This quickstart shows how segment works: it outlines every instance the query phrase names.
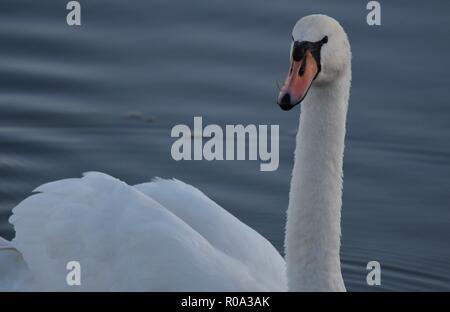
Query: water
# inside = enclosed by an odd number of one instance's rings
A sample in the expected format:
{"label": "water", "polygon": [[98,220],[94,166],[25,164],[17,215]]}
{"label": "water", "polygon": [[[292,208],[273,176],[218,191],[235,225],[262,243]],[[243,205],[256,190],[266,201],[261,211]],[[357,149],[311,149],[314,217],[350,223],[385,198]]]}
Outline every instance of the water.
{"label": "water", "polygon": [[[0,5],[0,235],[11,238],[14,230],[7,222],[11,209],[41,183],[61,178],[79,176],[82,172],[94,170],[106,172],[132,184],[147,181],[154,176],[177,177],[198,187],[224,207],[266,237],[282,252],[284,226],[290,175],[293,163],[294,137],[298,121],[298,108],[286,113],[275,107],[276,80],[284,78],[288,64],[288,52],[291,28],[300,16],[316,12],[329,14],[341,21],[349,36],[353,53],[353,80],[345,160],[342,254],[344,278],[349,291],[392,290],[450,290],[450,145],[450,130],[447,86],[450,82],[448,58],[450,29],[447,15],[450,10],[449,2],[394,1],[382,3],[382,27],[367,27],[365,1],[348,1],[344,4],[328,1],[191,1],[156,1],[82,0],[82,27],[68,27],[65,23],[65,1],[37,1],[3,0]],[[191,124],[195,115],[202,115],[205,123],[232,124],[280,124],[280,168],[274,172],[259,172],[259,162],[244,161],[218,162],[174,162],[170,156],[170,130],[174,124]],[[373,259],[382,264],[382,285],[377,288],[366,286],[366,263]]]}

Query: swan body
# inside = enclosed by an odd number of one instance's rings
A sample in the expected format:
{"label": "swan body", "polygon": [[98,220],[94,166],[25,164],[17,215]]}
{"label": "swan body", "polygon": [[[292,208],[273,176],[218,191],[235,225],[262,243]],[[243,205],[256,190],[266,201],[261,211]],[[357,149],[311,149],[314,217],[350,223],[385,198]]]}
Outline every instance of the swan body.
{"label": "swan body", "polygon": [[74,289],[90,291],[94,290],[121,291],[141,290],[156,291],[247,291],[251,290],[268,291],[286,291],[285,266],[283,258],[267,240],[216,204],[197,189],[180,181],[159,179],[133,187],[106,174],[92,172],[85,174],[83,178],[62,180],[43,185],[36,189],[34,194],[15,207],[10,221],[15,225],[16,236],[12,244],[20,251],[32,274],[35,283],[33,287],[40,290],[70,290],[74,287],[66,284],[66,264],[70,261],[77,261],[81,264],[82,275],[81,286]]}
{"label": "swan body", "polygon": [[[295,161],[292,177],[285,238],[285,260],[265,238],[233,216],[197,189],[180,181],[157,179],[152,182],[131,186],[106,174],[95,172],[87,173],[83,177],[56,181],[38,187],[33,194],[14,208],[10,221],[14,226],[16,235],[12,242],[0,240],[0,274],[0,286],[4,290],[40,290],[87,291],[96,290],[117,291],[121,290],[174,291],[345,291],[339,259],[342,170],[346,117],[351,75],[350,60],[350,48],[345,32],[335,19],[322,15],[311,15],[301,19],[294,27],[291,51],[291,68],[279,96],[278,103],[287,111],[303,100],[299,129],[296,140]],[[66,266],[69,261],[79,261],[81,268],[81,286],[68,286],[66,282],[67,271]]]}

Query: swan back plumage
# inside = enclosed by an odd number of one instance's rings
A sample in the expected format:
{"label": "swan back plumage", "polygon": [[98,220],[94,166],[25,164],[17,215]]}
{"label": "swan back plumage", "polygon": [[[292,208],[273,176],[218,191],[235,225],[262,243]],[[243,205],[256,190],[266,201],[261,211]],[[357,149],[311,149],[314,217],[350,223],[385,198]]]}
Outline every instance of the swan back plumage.
{"label": "swan back plumage", "polygon": [[[256,290],[285,290],[284,261],[272,245],[256,232],[235,218],[195,188],[177,180],[158,180],[134,187],[105,174],[93,172],[79,178],[62,180],[45,184],[37,188],[34,194],[15,207],[10,222],[15,226],[16,234],[12,244],[20,251],[32,274],[37,290],[100,290],[199,291]],[[66,285],[66,264],[70,261],[78,261],[81,266],[81,285],[77,287]]]}

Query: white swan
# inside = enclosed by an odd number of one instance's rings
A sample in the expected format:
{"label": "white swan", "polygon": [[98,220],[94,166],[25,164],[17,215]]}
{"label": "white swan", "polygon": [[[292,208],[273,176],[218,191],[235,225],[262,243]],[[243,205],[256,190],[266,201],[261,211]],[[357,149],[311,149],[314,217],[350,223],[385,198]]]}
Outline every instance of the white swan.
{"label": "white swan", "polygon": [[[301,19],[294,27],[291,54],[291,68],[278,98],[280,106],[287,110],[303,100],[287,216],[286,239],[286,261],[267,240],[226,211],[195,188],[180,181],[156,179],[152,182],[131,186],[103,173],[87,173],[83,177],[52,182],[38,187],[34,194],[15,207],[10,221],[15,227],[16,235],[12,242],[0,240],[0,290],[119,290],[200,291],[345,291],[340,266],[340,221],[343,157],[346,116],[351,74],[350,47],[345,33],[336,20],[323,15],[311,15]],[[66,282],[66,263],[75,260],[81,264],[81,286],[68,286]]]}

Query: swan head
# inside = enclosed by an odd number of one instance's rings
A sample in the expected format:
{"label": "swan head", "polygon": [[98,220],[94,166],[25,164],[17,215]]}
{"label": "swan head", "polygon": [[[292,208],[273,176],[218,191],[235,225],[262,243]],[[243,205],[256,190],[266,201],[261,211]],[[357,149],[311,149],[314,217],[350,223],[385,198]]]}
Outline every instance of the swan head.
{"label": "swan head", "polygon": [[300,19],[293,28],[290,55],[290,65],[288,74],[278,96],[278,104],[284,110],[289,110],[301,102],[307,95],[309,89],[319,86],[325,86],[333,82],[349,68],[350,64],[351,54],[350,47],[346,33],[338,22],[334,19],[325,15],[310,15]]}

